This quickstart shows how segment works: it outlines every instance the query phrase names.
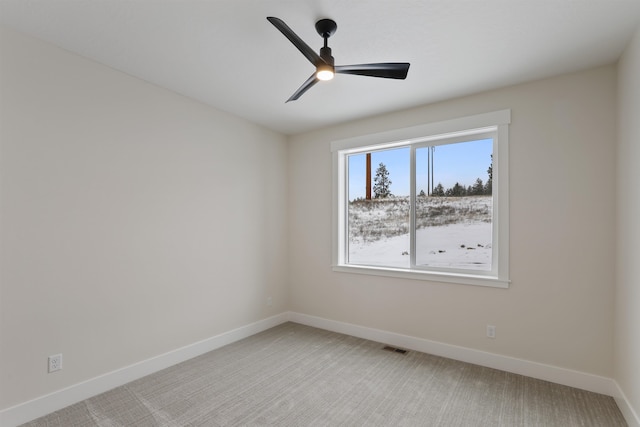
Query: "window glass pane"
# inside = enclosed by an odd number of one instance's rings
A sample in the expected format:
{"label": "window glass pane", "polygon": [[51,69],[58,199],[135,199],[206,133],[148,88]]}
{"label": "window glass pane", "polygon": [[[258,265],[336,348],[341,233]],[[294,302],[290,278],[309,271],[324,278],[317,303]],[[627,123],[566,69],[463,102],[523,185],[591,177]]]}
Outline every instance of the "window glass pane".
{"label": "window glass pane", "polygon": [[420,267],[483,270],[489,272],[492,268],[492,167],[493,139],[480,140],[430,147],[416,148],[416,266]]}
{"label": "window glass pane", "polygon": [[410,192],[410,147],[370,152],[370,177],[369,196],[367,190],[367,153],[348,155],[348,264],[399,267],[410,268],[409,252],[410,242],[409,232]]}

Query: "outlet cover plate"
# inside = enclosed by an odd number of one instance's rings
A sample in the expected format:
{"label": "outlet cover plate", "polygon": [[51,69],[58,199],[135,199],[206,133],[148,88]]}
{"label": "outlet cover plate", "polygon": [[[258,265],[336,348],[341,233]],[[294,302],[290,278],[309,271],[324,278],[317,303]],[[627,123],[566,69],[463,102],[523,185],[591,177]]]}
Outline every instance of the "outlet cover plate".
{"label": "outlet cover plate", "polygon": [[488,338],[495,338],[496,336],[496,327],[492,325],[487,325],[487,328],[486,333]]}
{"label": "outlet cover plate", "polygon": [[62,354],[55,354],[57,355],[53,355],[49,356],[48,361],[48,371],[49,373],[57,371],[62,369]]}

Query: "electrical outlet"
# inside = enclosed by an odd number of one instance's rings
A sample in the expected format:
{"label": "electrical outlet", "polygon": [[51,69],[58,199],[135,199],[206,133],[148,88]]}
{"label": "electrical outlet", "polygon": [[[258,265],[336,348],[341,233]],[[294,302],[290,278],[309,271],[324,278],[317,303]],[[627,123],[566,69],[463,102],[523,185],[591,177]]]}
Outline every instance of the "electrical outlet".
{"label": "electrical outlet", "polygon": [[487,325],[486,332],[487,337],[490,338],[495,338],[496,336],[496,327],[492,325]]}
{"label": "electrical outlet", "polygon": [[49,356],[48,361],[48,371],[49,373],[57,371],[62,369],[62,354],[55,354],[57,355],[53,355]]}

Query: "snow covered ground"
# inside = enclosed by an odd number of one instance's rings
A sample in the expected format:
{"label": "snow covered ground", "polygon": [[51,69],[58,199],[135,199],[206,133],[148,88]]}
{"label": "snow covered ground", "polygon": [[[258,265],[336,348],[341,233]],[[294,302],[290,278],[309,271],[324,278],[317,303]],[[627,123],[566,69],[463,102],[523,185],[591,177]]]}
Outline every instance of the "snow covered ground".
{"label": "snow covered ground", "polygon": [[[416,234],[416,264],[450,268],[489,270],[491,263],[491,223],[459,223],[456,224],[419,229]],[[409,267],[409,234],[384,239],[369,243],[357,243],[349,245],[349,263],[380,266]]]}
{"label": "snow covered ground", "polygon": [[[491,266],[492,245],[491,206],[491,197],[469,197],[467,198],[437,198],[423,212],[430,208],[432,213],[439,209],[439,214],[427,221],[428,225],[418,229],[416,233],[416,264],[437,267],[482,270],[489,270]],[[362,235],[357,231],[351,234],[349,245],[349,263],[354,264],[399,267],[410,267],[410,245],[408,229],[408,213],[399,212],[398,206],[403,206],[404,202],[398,203],[388,202],[386,206],[382,203],[375,203],[365,211],[351,212],[350,218],[367,218],[371,220],[366,223],[358,222],[357,230],[364,230],[366,234]],[[423,217],[428,218],[426,212]]]}

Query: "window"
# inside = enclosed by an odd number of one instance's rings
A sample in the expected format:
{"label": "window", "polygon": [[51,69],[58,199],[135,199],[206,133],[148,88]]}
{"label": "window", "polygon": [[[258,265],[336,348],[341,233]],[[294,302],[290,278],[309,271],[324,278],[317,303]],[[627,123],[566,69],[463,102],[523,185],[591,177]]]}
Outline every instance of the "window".
{"label": "window", "polygon": [[333,142],[334,174],[334,270],[338,271],[500,287],[508,287],[508,125],[510,121],[510,110],[484,114]]}

